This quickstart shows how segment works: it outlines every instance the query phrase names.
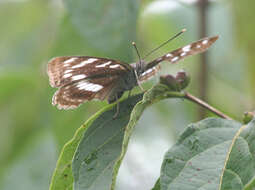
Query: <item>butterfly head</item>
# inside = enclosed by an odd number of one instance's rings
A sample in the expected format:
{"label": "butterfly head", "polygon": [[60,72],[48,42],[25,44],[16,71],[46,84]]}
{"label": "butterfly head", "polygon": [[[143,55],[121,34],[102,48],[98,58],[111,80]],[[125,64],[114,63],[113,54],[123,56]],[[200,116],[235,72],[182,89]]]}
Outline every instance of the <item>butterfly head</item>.
{"label": "butterfly head", "polygon": [[143,60],[139,60],[135,65],[135,69],[138,75],[138,76],[145,72],[145,67],[146,69],[145,65],[146,67],[146,62]]}

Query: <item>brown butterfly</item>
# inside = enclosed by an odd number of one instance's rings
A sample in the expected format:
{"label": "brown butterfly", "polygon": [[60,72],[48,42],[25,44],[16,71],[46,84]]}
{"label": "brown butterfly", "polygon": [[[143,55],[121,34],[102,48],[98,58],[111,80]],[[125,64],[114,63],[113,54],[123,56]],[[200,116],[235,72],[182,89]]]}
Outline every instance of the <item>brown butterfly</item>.
{"label": "brown butterfly", "polygon": [[66,56],[53,58],[48,64],[48,73],[50,84],[53,87],[59,88],[54,95],[52,100],[52,104],[57,106],[60,109],[72,109],[77,107],[86,101],[89,101],[95,99],[103,100],[107,98],[108,102],[111,103],[115,102],[120,99],[125,91],[131,91],[134,87],[147,80],[156,74],[159,69],[159,63],[163,61],[167,61],[171,63],[176,63],[188,56],[197,54],[206,51],[219,37],[215,36],[202,39],[190,44],[170,52],[148,63],[141,59],[138,63],[129,64],[119,61],[111,59],[88,56]]}

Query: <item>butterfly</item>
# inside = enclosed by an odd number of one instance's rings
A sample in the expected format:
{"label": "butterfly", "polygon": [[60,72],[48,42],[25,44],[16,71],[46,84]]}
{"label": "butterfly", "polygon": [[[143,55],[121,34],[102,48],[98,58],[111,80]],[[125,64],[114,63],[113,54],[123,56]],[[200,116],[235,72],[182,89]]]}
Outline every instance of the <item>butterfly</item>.
{"label": "butterfly", "polygon": [[188,56],[197,54],[205,51],[218,39],[218,35],[213,37],[207,37],[170,52],[149,62],[140,59],[138,63],[128,64],[117,60],[90,56],[68,56],[56,57],[50,60],[48,64],[47,71],[49,77],[49,81],[51,86],[58,89],[53,96],[52,100],[52,104],[57,106],[58,109],[74,109],[86,101],[94,99],[104,100],[107,99],[109,103],[113,103],[119,100],[125,91],[130,91],[135,87],[148,80],[155,75],[160,68],[159,64],[163,61],[167,61],[173,64],[178,62]]}

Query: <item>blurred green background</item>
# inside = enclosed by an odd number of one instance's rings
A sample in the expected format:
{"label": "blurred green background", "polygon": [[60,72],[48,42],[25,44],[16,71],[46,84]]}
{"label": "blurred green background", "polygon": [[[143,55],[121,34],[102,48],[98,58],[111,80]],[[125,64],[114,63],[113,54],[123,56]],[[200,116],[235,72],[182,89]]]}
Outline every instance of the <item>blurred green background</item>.
{"label": "blurred green background", "polygon": [[[59,152],[63,146],[74,134],[75,130],[97,111],[106,105],[106,102],[89,102],[84,104],[77,109],[68,111],[58,110],[51,105],[51,98],[56,90],[49,86],[46,70],[48,60],[55,56],[74,55],[87,55],[113,58],[126,62],[134,62],[138,59],[131,45],[131,41],[136,41],[139,51],[143,55],[184,28],[188,30],[182,36],[165,46],[147,59],[150,60],[178,47],[199,39],[200,37],[201,17],[199,5],[196,0],[160,0],[156,1],[148,0],[99,0],[79,0],[75,1],[65,0],[0,0],[0,126],[0,189],[7,190],[17,189],[21,190],[48,189],[51,175],[54,169]],[[220,39],[208,50],[207,74],[207,102],[235,119],[240,120],[244,111],[252,111],[255,106],[253,99],[255,92],[254,84],[255,78],[255,34],[254,13],[255,2],[251,0],[244,1],[216,0],[209,2],[206,12],[206,21],[207,35],[219,35]],[[159,102],[146,110],[137,127],[130,142],[127,154],[121,167],[117,183],[117,189],[148,189],[152,187],[159,175],[161,162],[164,154],[175,141],[179,134],[188,123],[199,121],[198,106],[186,101],[170,99]],[[199,56],[195,56],[175,65],[163,63],[161,74],[174,73],[183,68],[190,73],[192,80],[187,90],[200,98],[201,72],[201,65]],[[157,77],[143,86],[147,89],[158,81]]]}

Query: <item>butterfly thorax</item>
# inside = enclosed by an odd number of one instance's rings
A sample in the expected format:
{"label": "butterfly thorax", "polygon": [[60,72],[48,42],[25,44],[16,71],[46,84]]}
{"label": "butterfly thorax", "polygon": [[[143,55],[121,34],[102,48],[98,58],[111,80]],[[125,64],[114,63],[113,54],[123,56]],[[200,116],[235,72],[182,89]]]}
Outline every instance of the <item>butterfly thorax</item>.
{"label": "butterfly thorax", "polygon": [[[115,102],[118,99],[122,96],[125,91],[129,91],[133,89],[134,87],[138,85],[138,79],[140,75],[145,72],[145,67],[146,63],[144,60],[140,60],[142,61],[136,63],[130,64],[133,69],[131,71],[124,74],[123,75],[120,79],[119,78],[118,85],[117,84],[110,94],[108,98],[108,102],[111,103]],[[138,78],[136,76],[137,73]]]}
{"label": "butterfly thorax", "polygon": [[108,102],[111,103],[115,102],[117,100],[122,96],[125,91],[129,91],[133,89],[136,85],[137,87],[137,80],[135,74],[135,70],[130,71],[132,72],[128,72],[124,74],[119,79],[117,84],[112,90],[108,98]]}

